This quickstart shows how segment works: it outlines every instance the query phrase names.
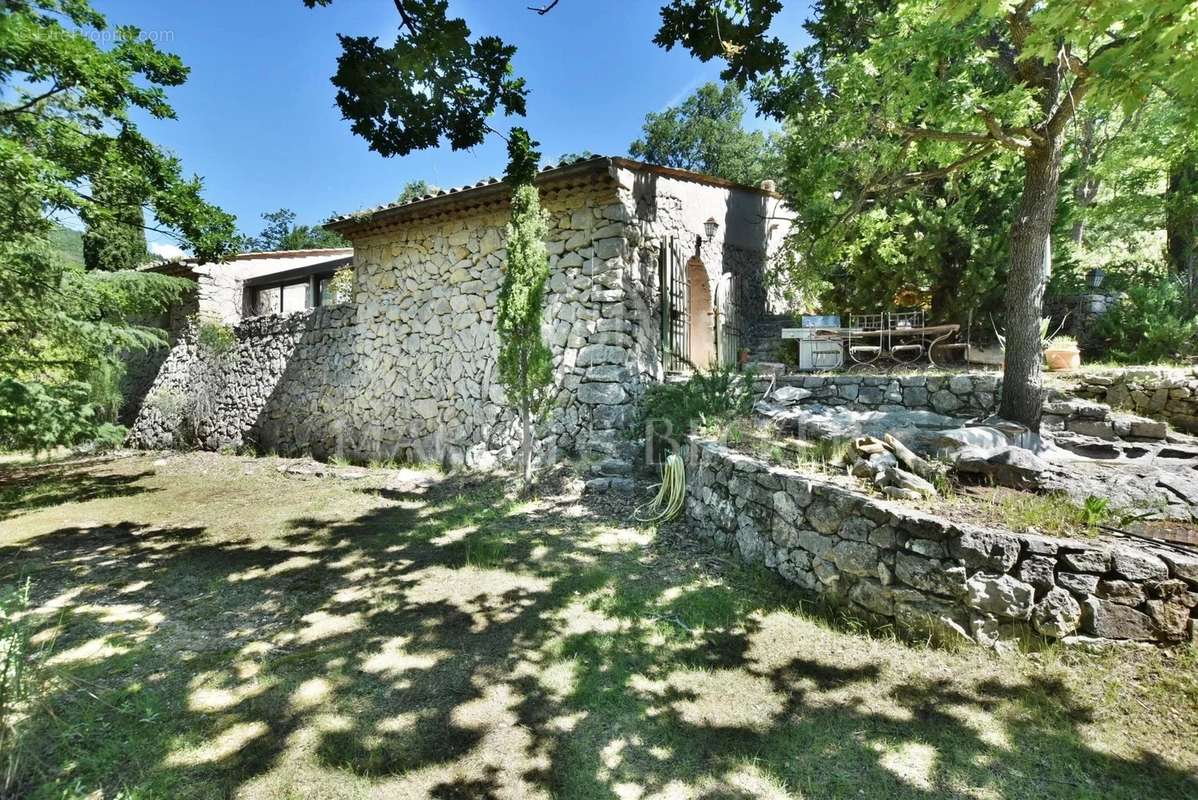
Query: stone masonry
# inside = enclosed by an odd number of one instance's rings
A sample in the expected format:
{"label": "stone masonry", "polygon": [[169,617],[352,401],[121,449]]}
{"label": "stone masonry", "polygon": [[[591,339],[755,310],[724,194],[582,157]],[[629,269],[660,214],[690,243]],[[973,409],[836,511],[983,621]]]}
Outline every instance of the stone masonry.
{"label": "stone masonry", "polygon": [[[342,218],[329,225],[353,240],[355,286],[351,303],[289,315],[251,318],[233,327],[237,344],[217,368],[223,373],[196,429],[203,447],[253,445],[267,449],[363,459],[422,457],[485,466],[511,454],[514,428],[496,374],[495,304],[503,275],[507,193],[502,183],[484,183],[438,196]],[[657,260],[670,235],[702,245],[708,275],[717,281],[726,272],[743,273],[746,295],[758,299],[770,240],[759,211],[772,195],[697,176],[616,159],[597,158],[542,173],[538,183],[549,220],[550,275],[543,332],[554,354],[556,397],[543,429],[542,457],[564,450],[584,455],[600,480],[619,480],[631,470],[630,431],[645,384],[662,376]],[[184,337],[168,357],[133,426],[131,443],[150,448],[179,441],[178,397],[192,395],[197,374],[210,377],[211,369],[196,369],[198,350],[193,337]],[[704,220],[719,216],[718,235],[703,241]]]}
{"label": "stone masonry", "polygon": [[1043,636],[1070,641],[1093,639],[1180,642],[1197,638],[1195,608],[1198,604],[1198,555],[1166,546],[1049,538],[951,522],[785,468],[773,466],[710,441],[691,444],[686,515],[692,532],[734,551],[744,561],[761,564],[806,590],[851,608],[855,613],[916,633],[968,640],[991,646],[1030,628]]}
{"label": "stone masonry", "polygon": [[1192,433],[1198,433],[1198,368],[1184,369],[1134,369],[1089,373],[1081,376],[1077,392],[1101,401],[1113,407],[1130,409],[1137,413],[1165,419],[1180,429]]}

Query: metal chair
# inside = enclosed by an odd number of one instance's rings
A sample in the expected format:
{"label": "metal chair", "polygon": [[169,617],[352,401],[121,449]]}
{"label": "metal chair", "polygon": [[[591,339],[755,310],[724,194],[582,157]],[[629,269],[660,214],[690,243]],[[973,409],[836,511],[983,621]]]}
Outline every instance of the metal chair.
{"label": "metal chair", "polygon": [[[885,333],[887,322],[886,314],[850,315],[847,337],[847,347],[851,370],[855,368],[868,369],[881,359],[886,350]],[[878,332],[871,336],[862,335],[869,332]]]}
{"label": "metal chair", "polygon": [[[925,316],[923,310],[916,310],[905,312],[891,312],[886,315],[892,339],[899,339],[899,344],[892,344],[888,351],[890,356],[896,363],[901,365],[914,363],[923,357],[925,352],[922,330],[925,326]],[[921,331],[910,335],[913,337],[919,337],[917,341],[908,340],[903,342],[903,330]]]}

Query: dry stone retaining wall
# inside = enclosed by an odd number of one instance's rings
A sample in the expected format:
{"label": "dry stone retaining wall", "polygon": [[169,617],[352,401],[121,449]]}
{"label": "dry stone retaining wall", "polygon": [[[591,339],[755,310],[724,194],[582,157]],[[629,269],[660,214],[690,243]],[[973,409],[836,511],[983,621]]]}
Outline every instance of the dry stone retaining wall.
{"label": "dry stone retaining wall", "polygon": [[847,604],[859,613],[914,632],[932,631],[989,645],[1015,637],[1028,626],[1043,635],[1075,641],[1086,637],[1171,642],[1196,638],[1195,607],[1198,603],[1198,557],[1172,548],[1048,538],[955,523],[758,460],[710,441],[692,445],[686,513],[692,531],[736,552],[744,561],[761,564],[808,591]]}
{"label": "dry stone retaining wall", "polygon": [[1178,428],[1191,433],[1198,433],[1198,369],[1129,369],[1125,370],[1084,374],[1077,389],[1078,393],[1104,402],[1113,407],[1130,409],[1138,413],[1166,419]]}
{"label": "dry stone retaining wall", "polygon": [[[944,375],[879,376],[875,375],[815,375],[778,377],[777,384],[804,389],[812,393],[803,401],[832,406],[843,405],[864,409],[886,411],[911,410],[930,410],[940,414],[955,416],[983,416],[996,412],[1001,388],[1001,376],[993,371]],[[764,379],[763,386],[769,383]]]}

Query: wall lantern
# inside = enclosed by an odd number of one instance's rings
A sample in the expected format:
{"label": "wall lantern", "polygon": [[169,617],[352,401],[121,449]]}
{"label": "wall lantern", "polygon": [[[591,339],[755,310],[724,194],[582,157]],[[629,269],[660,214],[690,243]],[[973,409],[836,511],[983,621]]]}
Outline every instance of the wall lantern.
{"label": "wall lantern", "polygon": [[1087,276],[1087,280],[1089,287],[1096,290],[1102,287],[1105,277],[1105,272],[1097,267],[1088,271]]}
{"label": "wall lantern", "polygon": [[712,241],[719,227],[718,222],[712,217],[707,220],[704,224],[706,239],[709,243]]}

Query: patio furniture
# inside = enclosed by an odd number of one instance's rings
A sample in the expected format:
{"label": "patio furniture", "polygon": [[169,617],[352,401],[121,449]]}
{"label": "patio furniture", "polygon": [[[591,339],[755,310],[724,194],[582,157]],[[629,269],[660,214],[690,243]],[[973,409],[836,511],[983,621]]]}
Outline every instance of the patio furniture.
{"label": "patio furniture", "polygon": [[931,366],[937,366],[933,351],[946,348],[946,342],[958,333],[961,326],[957,324],[927,325],[923,310],[862,315],[850,315],[850,326],[841,331],[848,351],[850,372],[880,372],[914,365],[925,360]]}

